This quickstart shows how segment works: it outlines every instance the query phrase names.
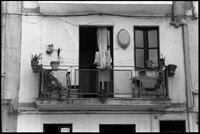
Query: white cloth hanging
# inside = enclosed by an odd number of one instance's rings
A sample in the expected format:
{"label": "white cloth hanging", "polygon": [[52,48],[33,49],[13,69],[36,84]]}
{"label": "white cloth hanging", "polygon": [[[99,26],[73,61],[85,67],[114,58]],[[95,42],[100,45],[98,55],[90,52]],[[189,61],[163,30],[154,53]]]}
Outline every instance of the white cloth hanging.
{"label": "white cloth hanging", "polygon": [[112,59],[110,54],[110,50],[107,50],[107,47],[110,46],[110,41],[108,36],[110,36],[108,30],[107,32],[107,28],[98,28],[97,31],[97,38],[99,51],[95,53],[95,57],[94,64],[97,64],[97,68],[100,69],[101,69],[99,76],[99,83],[101,80],[102,84],[102,89],[104,89],[104,81],[110,81],[110,72],[107,70],[104,69],[110,69],[111,67]]}
{"label": "white cloth hanging", "polygon": [[108,42],[108,35],[107,28],[98,28],[97,31],[97,37],[99,52],[96,52],[95,55],[95,59],[94,64],[97,64],[97,68],[102,69],[106,69],[111,67],[112,59],[110,54],[110,50],[107,50]]}

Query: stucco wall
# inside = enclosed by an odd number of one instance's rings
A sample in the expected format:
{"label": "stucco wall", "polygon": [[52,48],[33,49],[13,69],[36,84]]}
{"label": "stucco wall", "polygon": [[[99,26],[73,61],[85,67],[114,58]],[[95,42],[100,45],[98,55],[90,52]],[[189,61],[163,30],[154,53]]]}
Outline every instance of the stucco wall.
{"label": "stucco wall", "polygon": [[[2,29],[1,34],[2,32],[1,38],[2,36],[1,49],[1,76],[3,76],[1,80],[1,97],[2,101],[1,106],[2,115],[1,113],[2,125],[2,132],[15,132],[17,127],[17,115],[13,114],[8,114],[8,113],[11,109],[11,105],[3,103],[5,99],[6,100],[11,100],[12,105],[15,109],[16,110],[17,108],[19,88],[20,88],[19,82],[20,78],[20,64],[21,48],[20,50],[21,44],[21,16],[20,14],[22,5],[20,1],[3,1],[5,2],[1,2],[2,12],[2,23],[1,25]],[[17,15],[15,15],[11,14],[13,13]]]}
{"label": "stucco wall", "polygon": [[[185,118],[185,114],[168,114],[160,116],[157,116],[156,120],[154,116],[158,114],[155,114],[144,114],[61,114],[63,115],[57,114],[49,114],[51,115],[45,114],[23,114],[19,116],[18,128],[17,131],[20,132],[43,132],[43,124],[52,124],[50,123],[57,124],[72,124],[73,130],[73,132],[99,132],[99,124],[135,124],[136,126],[136,132],[160,132],[159,123],[160,120],[186,120]],[[151,116],[151,121],[150,119]]]}
{"label": "stucco wall", "polygon": [[[114,27],[113,41],[114,61],[113,61],[115,66],[134,66],[134,42],[133,34],[134,26],[159,26],[159,34],[160,52],[166,59],[166,65],[171,64],[176,64],[177,68],[176,73],[174,78],[169,77],[169,95],[174,103],[185,103],[185,84],[183,84],[185,81],[184,67],[183,56],[183,51],[182,32],[181,28],[177,29],[170,25],[170,19],[144,19],[128,18],[124,17],[98,16],[74,17],[57,17],[23,16],[22,27],[22,52],[21,61],[24,61],[21,63],[20,94],[20,102],[32,102],[35,97],[37,97],[38,91],[38,75],[33,73],[30,64],[30,54],[43,53],[42,64],[49,65],[50,61],[57,59],[56,54],[57,56],[56,50],[50,57],[46,53],[46,45],[50,44],[54,44],[55,49],[61,48],[60,56],[65,60],[61,65],[78,65],[79,49],[79,25],[113,25]],[[131,39],[129,47],[125,50],[119,47],[117,40],[117,34],[121,29],[125,29],[129,32]],[[120,83],[121,82],[117,83],[119,77],[115,76],[115,88],[120,87]],[[130,82],[126,82],[129,83],[125,89],[130,90]]]}

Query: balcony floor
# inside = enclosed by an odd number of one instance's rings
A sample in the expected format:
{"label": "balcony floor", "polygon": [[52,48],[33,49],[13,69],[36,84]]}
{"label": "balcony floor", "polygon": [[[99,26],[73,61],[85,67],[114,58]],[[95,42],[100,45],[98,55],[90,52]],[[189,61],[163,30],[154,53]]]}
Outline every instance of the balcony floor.
{"label": "balcony floor", "polygon": [[141,98],[137,99],[133,98],[108,98],[103,104],[99,99],[95,98],[74,98],[62,99],[42,98],[37,98],[36,101],[37,106],[38,110],[147,110],[151,108],[152,109],[165,109],[170,106],[170,99],[145,99]]}

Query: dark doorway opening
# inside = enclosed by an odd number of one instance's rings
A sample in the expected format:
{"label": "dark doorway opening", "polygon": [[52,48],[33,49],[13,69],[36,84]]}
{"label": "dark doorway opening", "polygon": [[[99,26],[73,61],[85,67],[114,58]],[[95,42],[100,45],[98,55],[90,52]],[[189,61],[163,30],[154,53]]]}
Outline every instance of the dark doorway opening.
{"label": "dark doorway opening", "polygon": [[114,132],[119,133],[132,133],[136,132],[135,127],[135,125],[129,124],[101,124],[99,125],[100,133],[103,133]]}
{"label": "dark doorway opening", "polygon": [[[80,26],[79,31],[79,56],[79,80],[80,92],[83,93],[82,97],[87,98],[96,98],[99,91],[100,86],[102,85],[100,81],[99,80],[99,74],[96,63],[95,65],[94,63],[95,57],[95,53],[100,50],[98,49],[97,29],[99,28],[95,26]],[[113,71],[110,71],[110,81],[104,84],[105,88],[109,89],[109,94],[110,93],[113,93]],[[113,27],[106,27],[110,34],[110,50],[112,59],[113,61]],[[109,97],[112,97],[114,95],[109,95]],[[105,87],[109,85],[109,88],[107,87]]]}
{"label": "dark doorway opening", "polygon": [[44,124],[43,127],[45,133],[58,133],[59,132],[72,133],[72,124]]}
{"label": "dark doorway opening", "polygon": [[160,121],[160,132],[186,132],[185,121]]}

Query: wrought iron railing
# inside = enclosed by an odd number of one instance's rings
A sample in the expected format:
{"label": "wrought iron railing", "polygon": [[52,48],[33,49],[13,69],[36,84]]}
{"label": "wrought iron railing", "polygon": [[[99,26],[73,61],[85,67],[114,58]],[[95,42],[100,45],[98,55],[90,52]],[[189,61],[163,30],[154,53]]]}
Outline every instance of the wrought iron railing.
{"label": "wrought iron railing", "polygon": [[149,70],[151,69],[143,69],[137,70],[131,66],[115,66],[111,69],[99,70],[101,69],[81,69],[77,66],[78,67],[72,66],[69,67],[65,66],[60,66],[60,68],[56,70],[52,70],[49,66],[42,66],[40,69],[40,93],[39,97],[42,98],[99,98],[103,100],[107,98],[156,98],[165,98],[168,96],[166,71],[157,69]]}

